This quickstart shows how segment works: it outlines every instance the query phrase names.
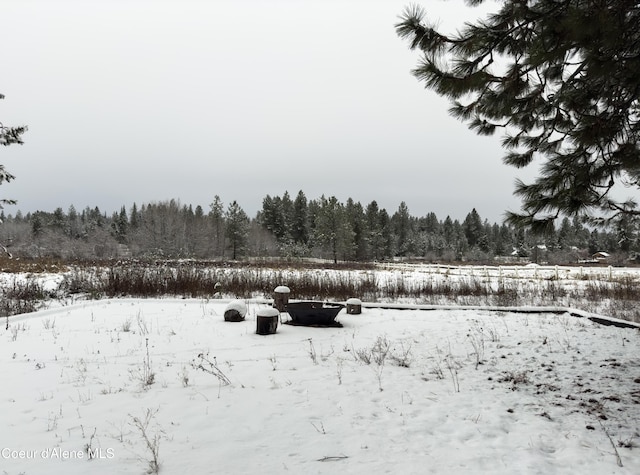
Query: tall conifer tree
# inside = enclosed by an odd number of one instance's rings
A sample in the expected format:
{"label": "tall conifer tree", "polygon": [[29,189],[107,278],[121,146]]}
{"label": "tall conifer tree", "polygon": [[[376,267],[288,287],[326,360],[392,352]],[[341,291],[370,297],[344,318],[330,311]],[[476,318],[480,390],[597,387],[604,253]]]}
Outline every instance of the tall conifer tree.
{"label": "tall conifer tree", "polygon": [[[498,130],[503,131],[504,162],[515,167],[526,167],[538,159],[542,162],[539,174],[532,183],[516,182],[515,192],[522,200],[522,212],[507,214],[509,222],[542,231],[549,230],[560,215],[584,215],[599,223],[623,215],[636,218],[640,213],[634,200],[616,193],[622,184],[637,193],[640,182],[640,7],[637,0],[505,0],[497,4],[495,13],[473,23],[467,23],[454,34],[443,34],[434,27],[437,18],[429,18],[422,7],[413,6],[406,8],[395,28],[399,36],[409,40],[411,48],[422,52],[422,58],[413,74],[429,88],[452,101],[450,113],[480,135],[492,135]],[[470,6],[482,4],[484,0],[467,0]]]}

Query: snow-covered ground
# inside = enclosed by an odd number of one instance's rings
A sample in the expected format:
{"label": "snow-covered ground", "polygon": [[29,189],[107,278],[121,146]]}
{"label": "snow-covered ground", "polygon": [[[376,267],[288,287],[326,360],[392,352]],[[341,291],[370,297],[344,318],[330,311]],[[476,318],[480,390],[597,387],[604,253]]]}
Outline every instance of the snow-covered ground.
{"label": "snow-covered ground", "polygon": [[142,474],[156,458],[161,474],[341,473],[474,474],[640,474],[640,330],[601,325],[566,313],[521,313],[490,310],[364,308],[361,315],[338,314],[342,328],[315,328],[281,324],[274,335],[256,335],[256,313],[270,305],[268,301],[248,299],[246,321],[224,322],[225,300],[122,299],[83,302],[10,318],[0,340],[0,377],[3,382],[0,442],[0,474]]}

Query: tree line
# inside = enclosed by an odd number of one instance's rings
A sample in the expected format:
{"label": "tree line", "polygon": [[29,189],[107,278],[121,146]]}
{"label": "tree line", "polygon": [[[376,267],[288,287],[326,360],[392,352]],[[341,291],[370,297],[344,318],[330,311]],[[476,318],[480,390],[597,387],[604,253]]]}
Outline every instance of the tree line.
{"label": "tree line", "polygon": [[120,257],[159,258],[234,259],[245,257],[323,258],[338,261],[383,261],[398,258],[415,258],[443,262],[466,261],[472,262],[491,261],[500,256],[505,260],[525,259],[569,264],[599,251],[618,253],[623,260],[640,250],[637,229],[631,226],[605,230],[593,229],[585,225],[577,218],[564,218],[553,232],[540,236],[508,224],[489,223],[473,208],[462,221],[448,217],[440,219],[433,212],[421,217],[413,216],[404,202],[391,214],[374,200],[365,205],[350,199],[343,203],[334,196],[308,199],[302,190],[293,199],[287,191],[281,196],[265,196],[260,211],[251,219],[235,200],[227,205],[216,195],[206,211],[202,207],[182,204],[177,199],[127,207],[108,215],[97,207],[78,210],[72,205],[66,212],[60,207],[51,212],[39,211],[23,214],[19,211],[14,215],[1,213],[0,240],[13,255],[25,257],[56,257],[70,259],[115,258]]}

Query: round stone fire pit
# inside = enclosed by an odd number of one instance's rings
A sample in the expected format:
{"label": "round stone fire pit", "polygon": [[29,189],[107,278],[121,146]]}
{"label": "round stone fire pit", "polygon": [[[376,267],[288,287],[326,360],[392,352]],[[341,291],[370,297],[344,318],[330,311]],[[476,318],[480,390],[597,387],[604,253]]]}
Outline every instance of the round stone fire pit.
{"label": "round stone fire pit", "polygon": [[287,324],[310,326],[342,326],[340,323],[335,321],[336,316],[345,306],[337,303],[331,303],[316,301],[301,301],[299,302],[289,302],[286,307],[286,312],[290,315],[291,319]]}

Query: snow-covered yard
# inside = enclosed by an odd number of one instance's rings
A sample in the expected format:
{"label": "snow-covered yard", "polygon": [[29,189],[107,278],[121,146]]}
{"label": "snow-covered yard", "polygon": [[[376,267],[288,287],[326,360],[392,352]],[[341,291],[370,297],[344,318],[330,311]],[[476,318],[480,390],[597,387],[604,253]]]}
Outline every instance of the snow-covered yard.
{"label": "snow-covered yard", "polygon": [[640,474],[640,332],[636,329],[605,326],[565,313],[520,313],[489,310],[364,308],[361,315],[338,314],[341,329],[279,325],[276,335],[256,335],[256,313],[270,304],[267,300],[246,300],[248,314],[244,322],[224,322],[223,315],[228,301],[193,299],[120,299],[83,302],[10,318],[0,341],[0,377],[3,382],[0,443],[0,474],[142,474],[158,461],[160,473],[174,474],[331,473],[512,473],[566,474],[605,473]]}

